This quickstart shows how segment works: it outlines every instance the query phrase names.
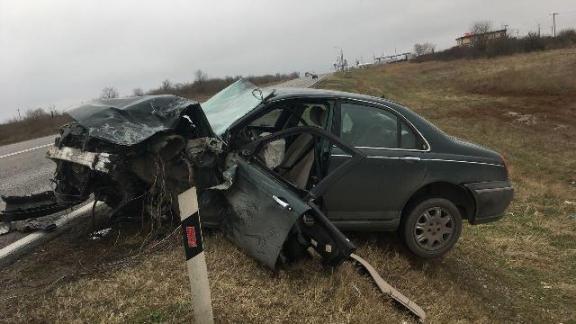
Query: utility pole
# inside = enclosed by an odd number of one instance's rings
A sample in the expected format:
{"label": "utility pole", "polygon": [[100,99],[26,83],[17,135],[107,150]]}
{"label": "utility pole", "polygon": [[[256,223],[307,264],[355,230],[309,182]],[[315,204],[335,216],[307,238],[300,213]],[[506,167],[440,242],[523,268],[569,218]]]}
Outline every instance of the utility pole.
{"label": "utility pole", "polygon": [[21,108],[16,109],[18,110],[19,120],[22,120],[20,109]]}
{"label": "utility pole", "polygon": [[553,32],[553,37],[556,37],[556,16],[559,14],[555,12],[551,14],[553,19],[553,24],[552,28]]}
{"label": "utility pole", "polygon": [[542,25],[538,24],[538,36],[540,39],[541,35],[541,26]]}

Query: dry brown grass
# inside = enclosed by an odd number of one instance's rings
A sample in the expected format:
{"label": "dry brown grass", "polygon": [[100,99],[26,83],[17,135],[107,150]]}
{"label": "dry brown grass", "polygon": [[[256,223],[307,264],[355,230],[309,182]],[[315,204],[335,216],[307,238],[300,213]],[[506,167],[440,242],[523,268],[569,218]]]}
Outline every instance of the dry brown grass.
{"label": "dry brown grass", "polygon": [[[350,234],[351,239],[360,247],[358,253],[374,265],[386,280],[422,306],[428,313],[431,322],[533,322],[566,323],[576,321],[576,220],[567,217],[576,213],[576,137],[575,108],[571,95],[553,91],[540,95],[521,91],[524,75],[515,80],[513,73],[507,74],[508,81],[481,92],[470,88],[470,81],[487,82],[514,64],[518,64],[517,70],[533,71],[536,77],[552,65],[558,73],[559,81],[551,74],[543,79],[560,84],[569,79],[570,69],[555,66],[569,64],[576,50],[561,50],[492,60],[458,61],[447,63],[398,64],[338,75],[322,83],[323,87],[385,96],[410,106],[449,133],[492,147],[507,156],[517,196],[505,218],[497,223],[477,226],[465,226],[461,239],[454,250],[441,260],[423,261],[411,256],[393,234]],[[142,237],[132,233],[115,233],[101,241],[89,241],[85,237],[71,234],[50,243],[41,251],[0,272],[1,291],[0,296],[3,320],[10,322],[189,322],[191,317],[187,281],[179,238],[171,239],[157,251],[125,258],[138,250]],[[207,238],[207,256],[215,314],[218,322],[299,322],[362,323],[415,321],[409,314],[381,295],[368,279],[346,264],[335,270],[323,269],[316,260],[307,260],[293,265],[275,274],[245,256],[219,234],[209,234]],[[518,116],[510,113],[535,116],[535,123],[522,122]],[[510,94],[508,82],[518,89]]]}
{"label": "dry brown grass", "polygon": [[0,124],[0,146],[4,145],[41,137],[56,134],[61,126],[71,121],[70,117],[67,115],[62,115],[58,114],[52,118],[50,115],[42,116],[38,118],[25,119],[21,121],[11,121],[4,124]]}

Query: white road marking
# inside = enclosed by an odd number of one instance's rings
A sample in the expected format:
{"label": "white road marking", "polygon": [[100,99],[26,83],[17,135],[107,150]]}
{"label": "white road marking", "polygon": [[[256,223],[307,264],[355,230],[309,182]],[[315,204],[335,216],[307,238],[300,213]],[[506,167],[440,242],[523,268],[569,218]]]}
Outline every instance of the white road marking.
{"label": "white road marking", "polygon": [[48,147],[54,145],[53,143],[48,143],[50,144],[47,144],[31,148],[15,152],[6,154],[0,156],[0,160],[1,159],[13,156],[24,153],[40,149]]}

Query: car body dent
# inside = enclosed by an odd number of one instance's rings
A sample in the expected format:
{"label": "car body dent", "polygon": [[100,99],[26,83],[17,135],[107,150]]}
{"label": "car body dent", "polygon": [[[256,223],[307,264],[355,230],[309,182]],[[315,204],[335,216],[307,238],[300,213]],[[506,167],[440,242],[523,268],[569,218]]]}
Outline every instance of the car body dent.
{"label": "car body dent", "polygon": [[[67,113],[79,124],[86,128],[90,138],[95,138],[118,145],[129,146],[138,144],[159,133],[174,130],[183,122],[193,120],[189,117],[185,119],[181,118],[200,109],[200,105],[195,101],[171,95],[157,95],[153,96],[134,97],[117,99],[99,99],[71,110]],[[207,121],[196,112],[194,118],[197,127],[209,128]]]}
{"label": "car body dent", "polygon": [[[311,209],[307,204],[282,183],[271,177],[256,166],[239,158],[238,168],[234,182],[230,189],[223,192],[228,204],[221,220],[220,227],[229,239],[251,256],[271,268],[275,268],[283,245],[290,231],[299,217]],[[280,206],[273,197],[284,200],[289,207]]]}
{"label": "car body dent", "polygon": [[[271,268],[275,268],[283,246],[290,232],[296,231],[298,235],[294,239],[300,239],[301,245],[313,247],[324,259],[326,264],[337,265],[346,260],[355,249],[354,245],[331,223],[314,201],[323,195],[329,186],[340,179],[342,175],[358,165],[365,156],[359,151],[345,144],[339,139],[326,131],[312,127],[297,127],[270,134],[252,142],[240,149],[241,156],[236,160],[238,169],[233,185],[229,190],[222,192],[228,203],[227,211],[220,215],[220,227],[232,241],[253,257]],[[308,191],[295,187],[272,172],[257,160],[258,152],[267,144],[282,138],[305,133],[328,140],[354,157],[328,175]],[[304,216],[309,217],[304,222]]]}

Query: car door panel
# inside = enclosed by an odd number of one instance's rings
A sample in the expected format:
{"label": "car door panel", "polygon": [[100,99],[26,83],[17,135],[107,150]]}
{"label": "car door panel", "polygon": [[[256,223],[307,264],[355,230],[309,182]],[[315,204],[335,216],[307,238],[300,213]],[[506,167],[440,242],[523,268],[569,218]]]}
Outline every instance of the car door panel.
{"label": "car door panel", "polygon": [[[358,143],[357,149],[363,152],[367,157],[360,165],[343,176],[341,180],[326,193],[325,198],[327,213],[329,218],[338,222],[382,221],[397,226],[403,205],[424,180],[426,176],[426,166],[422,159],[426,152],[421,150],[379,147],[362,146],[362,143]],[[329,170],[336,168],[350,157],[332,146],[328,166]],[[344,119],[342,122],[336,122],[337,127],[334,131],[338,134],[346,127]],[[373,121],[373,125],[361,125],[365,128],[378,128],[377,121]],[[373,111],[386,110],[371,106],[366,106]],[[336,116],[341,116],[340,105],[338,105]],[[402,119],[397,117],[398,123],[396,127],[403,124]],[[364,117],[364,122],[369,121],[373,119]],[[390,116],[392,112],[387,111],[386,115]],[[402,131],[399,128],[397,135]]]}
{"label": "car door panel", "polygon": [[[336,265],[344,261],[356,247],[333,225],[315,203],[338,179],[356,166],[365,157],[360,152],[347,146],[328,132],[314,127],[297,127],[262,137],[241,149],[242,156],[237,159],[237,170],[233,185],[223,193],[227,202],[226,210],[221,220],[220,226],[228,238],[248,254],[271,268],[275,268],[286,240],[291,231],[297,229],[305,240],[309,242],[324,259],[327,264]],[[257,157],[260,150],[265,144],[283,137],[295,135],[302,133],[307,133],[333,142],[350,155],[350,159],[335,169],[314,187],[307,191],[292,186],[262,164]]]}
{"label": "car door panel", "polygon": [[234,243],[253,257],[271,268],[275,268],[279,256],[284,242],[287,236],[299,217],[311,208],[283,184],[267,174],[256,166],[239,158],[234,185],[228,190],[224,191],[224,195],[229,204],[229,210],[221,221],[221,229]]}
{"label": "car door panel", "polygon": [[[424,180],[426,175],[424,162],[420,161],[419,154],[403,152],[360,148],[367,156],[359,166],[343,176],[341,180],[325,194],[328,218],[340,221],[349,220],[388,220],[397,219],[405,202]],[[331,154],[329,169],[334,168],[349,159],[349,155],[343,154],[336,149]]]}

